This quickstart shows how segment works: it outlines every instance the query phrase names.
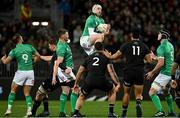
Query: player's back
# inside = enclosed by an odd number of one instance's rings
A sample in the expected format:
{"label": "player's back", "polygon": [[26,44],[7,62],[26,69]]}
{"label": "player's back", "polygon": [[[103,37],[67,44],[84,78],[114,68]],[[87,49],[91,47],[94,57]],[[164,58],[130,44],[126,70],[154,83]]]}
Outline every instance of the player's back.
{"label": "player's back", "polygon": [[105,77],[105,75],[107,68],[107,64],[109,63],[109,59],[102,54],[98,52],[96,52],[94,53],[88,57],[85,61],[87,70],[88,72],[87,76],[90,77],[95,77],[93,78],[98,77]]}
{"label": "player's back", "polygon": [[120,51],[121,51],[123,56],[124,56],[126,60],[126,64],[125,69],[143,69],[144,65],[144,59],[145,55],[149,53],[149,49],[144,43],[139,40],[133,40],[130,42],[126,43],[121,46]]}
{"label": "player's back", "polygon": [[16,58],[16,59],[18,63],[18,70],[32,70],[32,59],[33,55],[36,51],[33,47],[32,45],[26,44],[17,44],[15,48],[10,52],[10,56],[14,58]]}
{"label": "player's back", "polygon": [[164,57],[164,65],[161,69],[161,73],[166,74],[164,75],[169,75],[170,77],[171,73],[172,66],[174,59],[174,48],[172,44],[166,39],[164,40],[163,40],[161,44],[158,48],[157,51],[158,57]]}

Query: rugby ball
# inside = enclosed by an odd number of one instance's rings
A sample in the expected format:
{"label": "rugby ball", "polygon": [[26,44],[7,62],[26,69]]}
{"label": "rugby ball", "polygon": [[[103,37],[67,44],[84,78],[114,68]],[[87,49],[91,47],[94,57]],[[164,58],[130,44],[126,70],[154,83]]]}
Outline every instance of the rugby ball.
{"label": "rugby ball", "polygon": [[97,27],[97,31],[103,33],[107,31],[107,29],[108,25],[106,24],[99,24]]}

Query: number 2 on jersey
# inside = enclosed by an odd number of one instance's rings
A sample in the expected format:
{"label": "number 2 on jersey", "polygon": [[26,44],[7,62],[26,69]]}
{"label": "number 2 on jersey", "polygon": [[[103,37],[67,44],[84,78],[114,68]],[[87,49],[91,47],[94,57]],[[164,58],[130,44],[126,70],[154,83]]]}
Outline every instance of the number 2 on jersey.
{"label": "number 2 on jersey", "polygon": [[91,65],[95,66],[99,66],[99,62],[98,64],[99,60],[99,58],[98,57],[94,57],[93,60],[95,60],[93,64]]}
{"label": "number 2 on jersey", "polygon": [[133,50],[133,55],[140,55],[140,46],[132,46]]}

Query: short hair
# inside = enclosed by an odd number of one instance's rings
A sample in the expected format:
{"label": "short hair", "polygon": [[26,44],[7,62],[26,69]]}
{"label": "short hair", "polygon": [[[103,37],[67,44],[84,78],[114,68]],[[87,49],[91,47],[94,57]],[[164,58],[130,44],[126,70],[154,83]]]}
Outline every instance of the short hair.
{"label": "short hair", "polygon": [[101,8],[102,10],[102,6],[99,4],[94,4],[92,8],[92,13],[96,14],[96,10],[97,8]]}
{"label": "short hair", "polygon": [[103,43],[101,42],[96,42],[94,45],[95,49],[98,51],[105,49],[104,48]]}
{"label": "short hair", "polygon": [[17,34],[14,35],[12,41],[15,45],[16,44],[20,41],[19,40],[22,36],[21,35],[17,33]]}
{"label": "short hair", "polygon": [[58,37],[59,37],[66,33],[67,31],[68,33],[68,30],[61,28],[63,29],[59,29],[58,33]]}
{"label": "short hair", "polygon": [[159,32],[161,33],[162,37],[162,39],[170,39],[170,32],[169,31],[165,29],[161,29]]}
{"label": "short hair", "polygon": [[136,26],[134,27],[132,27],[131,31],[133,38],[137,39],[138,38],[139,38],[140,33],[140,29]]}
{"label": "short hair", "polygon": [[50,39],[48,40],[49,44],[54,45],[58,44],[56,43],[58,42],[54,39]]}

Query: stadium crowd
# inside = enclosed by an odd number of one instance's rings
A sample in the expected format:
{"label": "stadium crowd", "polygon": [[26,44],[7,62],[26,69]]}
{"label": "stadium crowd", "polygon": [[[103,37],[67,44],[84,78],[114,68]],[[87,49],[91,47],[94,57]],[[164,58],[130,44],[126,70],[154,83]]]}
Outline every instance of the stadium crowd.
{"label": "stadium crowd", "polygon": [[[180,44],[180,28],[178,27],[180,23],[179,19],[180,17],[180,9],[179,7],[180,1],[172,0],[158,0],[160,1],[153,0],[149,1],[143,0],[135,0],[131,1],[125,0],[102,0],[99,2],[103,7],[103,18],[105,18],[106,22],[110,22],[111,26],[111,33],[108,38],[105,42],[106,46],[110,51],[115,52],[119,47],[122,43],[129,39],[129,33],[130,29],[134,24],[138,24],[141,30],[141,37],[146,44],[154,51],[158,44],[156,41],[157,36],[157,32],[160,28],[164,28],[168,29],[171,33],[171,37],[173,44],[176,48],[176,52]],[[1,57],[11,46],[11,40],[14,34],[18,32],[22,34],[27,42],[33,44],[37,49],[41,53],[46,55],[49,53],[47,45],[47,36],[54,36],[55,32],[52,25],[46,28],[41,28],[33,27],[29,21],[26,25],[20,21],[17,20],[10,23],[0,23],[0,43]],[[94,1],[89,1],[87,2],[82,0],[78,1],[68,1],[66,2],[71,6],[71,10],[68,17],[66,15],[66,19],[68,22],[65,27],[70,31],[70,39],[74,39],[73,31],[77,29],[79,26],[83,27],[86,19],[91,9],[91,7],[94,3]],[[77,33],[83,30],[79,28]],[[75,42],[78,43],[77,39]]]}
{"label": "stadium crowd", "polygon": [[[21,56],[22,62],[17,59],[18,65],[18,69],[21,70],[24,65],[19,62],[27,63],[28,59],[28,56],[21,52],[29,48],[22,49],[18,48],[19,44],[25,45],[27,44],[22,44],[23,40],[28,43],[33,45],[31,49],[33,49],[33,53],[35,53],[39,59],[43,55],[48,55],[51,53],[48,49],[48,43],[49,39],[59,39],[56,50],[57,58],[54,63],[52,85],[55,85],[57,81],[56,75],[59,75],[58,71],[60,63],[65,63],[65,69],[61,71],[67,74],[72,73],[73,65],[71,49],[68,44],[69,37],[68,30],[70,33],[70,38],[74,45],[72,50],[78,50],[80,46],[79,41],[80,35],[84,38],[88,37],[86,44],[87,47],[94,45],[98,45],[97,40],[93,39],[90,30],[93,26],[88,24],[86,19],[92,9],[92,15],[96,15],[95,19],[94,24],[98,24],[100,20],[96,18],[100,12],[97,11],[102,9],[101,4],[103,7],[103,17],[107,23],[111,23],[111,30],[107,37],[105,37],[105,48],[113,53],[117,51],[117,53],[110,55],[110,53],[106,51],[100,41],[99,46],[95,46],[97,52],[105,54],[109,65],[110,63],[109,59],[116,59],[114,55],[118,57],[121,55],[127,54],[130,60],[136,60],[135,56],[139,57],[139,45],[137,46],[138,42],[132,43],[131,50],[132,54],[124,51],[126,46],[120,46],[131,39],[135,41],[139,40],[139,28],[141,33],[140,39],[145,43],[146,50],[145,57],[148,55],[150,63],[154,52],[155,53],[157,47],[158,62],[154,69],[146,74],[146,78],[152,78],[156,71],[162,67],[161,73],[168,76],[168,81],[164,84],[168,84],[171,79],[171,68],[167,68],[165,65],[169,64],[171,66],[173,62],[174,47],[177,52],[179,52],[180,43],[179,40],[179,23],[178,19],[180,15],[178,6],[180,2],[173,0],[167,0],[169,1],[162,0],[158,1],[154,0],[148,2],[144,0],[140,1],[139,0],[129,1],[125,0],[121,1],[101,0],[99,1],[101,5],[96,4],[92,1],[85,2],[84,0],[80,1],[81,6],[75,2],[67,0],[57,1],[58,8],[64,12],[64,27],[68,29],[58,32],[58,38],[55,29],[56,24],[53,24],[50,20],[48,26],[33,26],[31,19],[24,21],[16,20],[10,23],[0,23],[0,55],[3,56],[1,60],[4,64],[8,64],[17,54],[14,50],[19,49],[19,54],[24,54]],[[158,111],[154,116],[165,116],[165,114],[160,103],[157,93],[161,89],[167,85],[159,85],[161,78],[157,76],[151,87],[149,94]],[[85,97],[88,92],[85,89],[89,87],[88,84],[83,84],[84,90],[81,90],[82,94],[79,98],[82,97],[77,103],[73,116],[81,116],[79,106],[78,106]],[[127,61],[127,67],[130,71],[139,69],[139,65],[144,65],[144,57],[139,61]],[[167,116],[176,116],[173,109],[172,101],[172,97],[169,92],[167,101],[169,109]],[[113,67],[108,67],[111,68],[109,72],[113,79],[114,84],[111,83],[112,92],[118,92],[120,86],[118,86],[117,91],[112,87],[119,84],[118,78],[115,73],[112,77],[112,73]],[[142,95],[139,95],[136,99],[137,118],[142,116],[141,105]],[[170,57],[169,55],[165,56],[164,53],[166,49],[161,46],[169,43],[170,54],[173,57],[168,60],[170,62],[164,62],[164,58]],[[124,90],[127,86],[127,91],[132,86],[130,82],[126,85],[126,80],[132,78],[125,75],[134,75],[132,74],[124,74],[123,84]],[[31,116],[31,106],[32,100],[28,94],[24,96],[28,99],[25,101],[29,104],[26,116]],[[114,105],[114,101],[109,103],[109,117],[116,116],[113,111]],[[95,66],[99,66],[99,59],[96,54],[91,60],[98,59],[88,65]],[[14,100],[16,91],[11,90],[8,101]],[[128,104],[122,104],[123,112],[122,116],[126,116]],[[8,103],[8,108],[5,115],[11,114],[12,103]],[[85,29],[89,27],[85,33],[89,35],[81,35],[85,23],[86,21]],[[142,81],[144,78],[144,66],[140,69]],[[100,32],[102,33],[92,35],[102,35],[104,41],[105,32]],[[139,27],[133,33],[131,29],[135,26]],[[168,31],[162,30],[163,28],[168,29],[171,33],[171,38]],[[170,73],[166,74],[164,70],[163,66]],[[15,49],[13,40],[17,40]],[[168,40],[170,38],[173,46],[170,44]],[[75,90],[78,86],[75,84],[73,88]],[[157,40],[161,40],[161,45],[157,42]],[[92,78],[94,78],[94,71],[92,71]],[[15,76],[13,82],[17,80],[16,75]],[[84,69],[93,70],[88,68],[87,69],[85,64]],[[65,58],[64,54],[65,54],[70,58]],[[88,55],[93,56],[86,52],[85,48],[83,48]],[[30,64],[32,69],[32,58]],[[128,47],[127,45],[126,50],[130,51]],[[81,78],[77,73],[76,77]],[[69,75],[69,78],[76,78]],[[96,26],[92,31],[96,31]],[[87,41],[91,41],[89,46]],[[10,53],[6,58],[6,53]],[[69,61],[64,61],[61,59],[66,59]],[[139,85],[139,83],[134,83],[134,85]],[[125,100],[129,99],[128,95]],[[62,54],[62,50],[66,50]],[[65,82],[63,78],[61,82]],[[18,85],[18,81],[14,83]],[[160,67],[158,63],[162,64]],[[103,70],[97,69],[101,72]],[[109,32],[109,25],[108,28],[108,34]],[[82,70],[78,71],[79,74]],[[74,82],[77,83],[78,79]],[[136,66],[132,65],[130,64],[135,64]],[[69,70],[71,72],[65,72]],[[156,81],[160,78],[160,81]],[[159,106],[157,106],[157,100]],[[166,2],[166,4],[161,5]],[[93,11],[94,6],[95,11]]]}

